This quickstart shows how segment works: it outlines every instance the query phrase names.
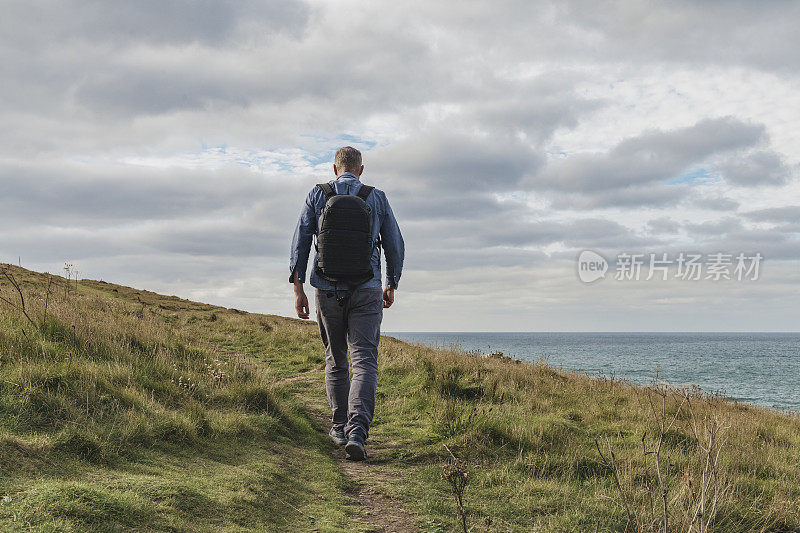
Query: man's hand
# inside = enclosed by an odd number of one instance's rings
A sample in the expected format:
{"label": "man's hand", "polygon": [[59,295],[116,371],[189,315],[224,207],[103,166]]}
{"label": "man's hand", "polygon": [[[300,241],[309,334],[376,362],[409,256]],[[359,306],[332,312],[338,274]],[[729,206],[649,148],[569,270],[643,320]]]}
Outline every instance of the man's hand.
{"label": "man's hand", "polygon": [[385,288],[383,291],[383,308],[390,308],[394,301],[394,288]]}
{"label": "man's hand", "polygon": [[308,299],[306,295],[302,289],[295,292],[295,309],[298,317],[302,319],[309,319],[309,304]]}
{"label": "man's hand", "polygon": [[309,319],[309,304],[308,299],[304,291],[302,281],[301,283],[295,271],[292,279],[295,296],[295,309],[298,317],[302,319]]}

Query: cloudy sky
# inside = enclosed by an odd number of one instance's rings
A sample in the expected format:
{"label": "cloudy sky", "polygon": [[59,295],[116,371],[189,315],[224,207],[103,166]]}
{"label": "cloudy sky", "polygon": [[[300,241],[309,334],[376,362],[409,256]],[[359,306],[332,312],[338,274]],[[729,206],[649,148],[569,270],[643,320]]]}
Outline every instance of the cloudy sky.
{"label": "cloudy sky", "polygon": [[[145,0],[136,2],[84,1],[4,1],[0,44],[0,261],[57,273],[68,260],[85,276],[253,311],[291,315],[292,303],[287,277],[290,238],[305,195],[313,185],[330,177],[333,150],[346,143],[364,150],[365,181],[386,191],[405,236],[408,258],[395,305],[385,316],[385,331],[601,331],[798,331],[800,272],[800,40],[796,26],[800,9],[798,2],[619,2],[502,0],[483,2]],[[614,280],[615,259],[622,252],[676,256],[681,252],[763,254],[758,280],[683,280],[670,271],[669,279]],[[587,285],[578,280],[576,256],[588,248],[612,261],[605,279]]]}

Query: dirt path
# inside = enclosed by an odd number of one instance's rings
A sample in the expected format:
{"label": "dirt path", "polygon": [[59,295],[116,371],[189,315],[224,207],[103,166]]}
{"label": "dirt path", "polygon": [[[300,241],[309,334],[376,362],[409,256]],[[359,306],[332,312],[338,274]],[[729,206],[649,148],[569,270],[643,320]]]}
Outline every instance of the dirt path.
{"label": "dirt path", "polygon": [[[334,447],[332,454],[340,471],[351,482],[347,493],[358,502],[363,514],[361,521],[371,532],[392,533],[416,533],[420,529],[414,525],[415,517],[404,508],[402,501],[387,495],[383,488],[397,481],[399,474],[387,472],[376,466],[389,460],[391,449],[380,437],[372,433],[367,444],[367,461],[356,462],[345,459],[344,447]],[[306,381],[320,386],[320,394],[312,397],[301,397],[311,419],[320,433],[326,436],[330,426],[327,401],[324,397],[324,387],[319,372],[301,374],[281,381],[283,383]]]}
{"label": "dirt path", "polygon": [[[332,453],[341,472],[351,483],[348,493],[360,503],[364,516],[362,522],[376,532],[395,533],[414,533],[420,531],[414,524],[414,516],[404,509],[402,502],[383,493],[380,488],[393,482],[400,476],[378,470],[373,464],[383,462],[388,452],[379,437],[371,436],[367,446],[367,461],[358,462],[345,459],[344,447],[336,447]],[[309,414],[321,433],[327,434],[330,423],[325,412],[314,406],[307,404]]]}

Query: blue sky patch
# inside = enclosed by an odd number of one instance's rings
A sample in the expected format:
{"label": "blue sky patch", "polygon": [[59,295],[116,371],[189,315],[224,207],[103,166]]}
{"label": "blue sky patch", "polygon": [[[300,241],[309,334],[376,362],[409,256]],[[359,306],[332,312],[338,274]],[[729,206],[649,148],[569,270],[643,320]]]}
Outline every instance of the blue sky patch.
{"label": "blue sky patch", "polygon": [[349,145],[361,150],[370,150],[376,146],[377,142],[368,140],[357,136],[346,134],[342,134],[333,138],[320,135],[310,134],[301,134],[300,137],[311,138],[316,146],[327,145],[328,148],[321,150],[316,150],[310,149],[306,159],[310,164],[315,166],[321,164],[332,163],[335,152],[341,146]]}
{"label": "blue sky patch", "polygon": [[698,181],[706,181],[712,176],[706,168],[700,167],[691,170],[676,178],[667,181],[667,184],[694,184]]}

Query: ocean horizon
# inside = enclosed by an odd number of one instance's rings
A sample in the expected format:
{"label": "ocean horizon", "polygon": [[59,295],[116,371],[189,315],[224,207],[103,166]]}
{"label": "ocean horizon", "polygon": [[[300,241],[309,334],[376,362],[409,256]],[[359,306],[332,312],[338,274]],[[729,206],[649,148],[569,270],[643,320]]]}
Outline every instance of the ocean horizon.
{"label": "ocean horizon", "polygon": [[706,392],[720,395],[730,400],[787,411],[800,412],[800,391],[796,385],[800,373],[800,332],[386,332],[383,334],[407,341],[437,347],[452,348],[479,353],[501,352],[510,357],[529,362],[543,361],[551,366],[592,375],[623,379],[639,385],[662,382],[675,386],[697,385]]}

